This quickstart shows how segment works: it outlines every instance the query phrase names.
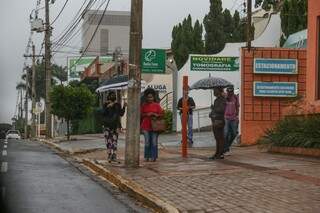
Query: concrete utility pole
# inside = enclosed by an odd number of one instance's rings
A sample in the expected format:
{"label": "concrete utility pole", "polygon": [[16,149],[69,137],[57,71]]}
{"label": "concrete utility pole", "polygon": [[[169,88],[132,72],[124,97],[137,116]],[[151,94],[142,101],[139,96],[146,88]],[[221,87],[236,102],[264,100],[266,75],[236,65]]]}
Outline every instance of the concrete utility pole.
{"label": "concrete utility pole", "polygon": [[49,0],[45,0],[45,61],[46,81],[46,96],[45,100],[46,110],[46,138],[52,138],[52,122],[51,109],[50,96],[49,96],[51,88],[51,62],[50,64],[51,56],[51,43],[50,45],[51,28],[49,18]]}
{"label": "concrete utility pole", "polygon": [[32,85],[31,89],[32,107],[32,121],[31,132],[31,136],[34,137],[36,136],[36,121],[35,123],[36,116],[34,112],[36,104],[36,99],[35,101],[36,95],[36,91],[35,87],[36,81],[36,71],[35,69],[36,57],[43,57],[43,55],[35,55],[35,45],[32,45],[32,54],[30,55],[24,55],[25,58],[32,57]]}
{"label": "concrete utility pole", "polygon": [[252,0],[247,0],[247,47],[250,52],[251,47],[252,31],[251,29],[252,25]]}
{"label": "concrete utility pole", "polygon": [[29,69],[31,68],[27,67],[25,68],[26,74],[26,82],[25,99],[25,118],[24,129],[25,139],[29,138],[28,137],[28,98],[29,82]]}
{"label": "concrete utility pole", "polygon": [[[121,61],[119,60],[122,54],[121,52],[121,48],[119,47],[117,47],[114,52],[113,54],[115,63],[115,67],[117,74],[117,76],[119,76],[123,74],[122,71]],[[119,90],[117,90],[117,99],[118,103],[121,103],[121,91]]]}
{"label": "concrete utility pole", "polygon": [[35,80],[36,76],[35,64],[36,62],[35,57],[35,45],[32,45],[32,56],[33,54],[32,61],[32,87],[31,91],[32,105],[32,124],[31,137],[35,137],[36,135],[36,116],[34,111],[36,106],[36,99],[35,101],[36,95],[36,91],[35,87],[36,79]]}
{"label": "concrete utility pole", "polygon": [[142,16],[143,0],[131,0],[131,14],[130,37],[129,60],[129,71],[128,94],[127,123],[125,155],[125,166],[134,168],[139,166],[140,142],[140,104],[141,82],[141,60],[142,34]]}

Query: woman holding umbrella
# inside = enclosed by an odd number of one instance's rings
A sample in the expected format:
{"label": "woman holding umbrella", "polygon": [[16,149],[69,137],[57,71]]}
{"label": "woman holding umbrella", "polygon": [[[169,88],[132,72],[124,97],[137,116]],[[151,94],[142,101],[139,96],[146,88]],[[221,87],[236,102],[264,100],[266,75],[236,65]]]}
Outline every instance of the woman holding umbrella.
{"label": "woman holding umbrella", "polygon": [[219,87],[218,88],[214,88],[214,95],[216,98],[212,107],[211,105],[211,110],[210,117],[212,121],[213,132],[216,142],[216,154],[209,158],[213,160],[216,159],[223,159],[224,157],[223,153],[224,151],[224,130],[225,122],[224,117],[226,104],[226,100],[224,96],[223,95],[223,88]]}
{"label": "woman holding umbrella", "polygon": [[223,154],[224,148],[224,128],[225,122],[224,117],[226,104],[226,100],[224,96],[223,95],[223,88],[224,88],[228,87],[233,85],[232,84],[226,80],[222,78],[214,77],[209,76],[209,77],[202,79],[201,79],[195,83],[191,86],[191,89],[205,89],[203,90],[212,89],[214,90],[214,95],[216,98],[213,105],[211,107],[211,112],[209,116],[211,118],[214,136],[216,141],[216,152],[210,159],[214,160],[215,159],[222,159],[224,158]]}

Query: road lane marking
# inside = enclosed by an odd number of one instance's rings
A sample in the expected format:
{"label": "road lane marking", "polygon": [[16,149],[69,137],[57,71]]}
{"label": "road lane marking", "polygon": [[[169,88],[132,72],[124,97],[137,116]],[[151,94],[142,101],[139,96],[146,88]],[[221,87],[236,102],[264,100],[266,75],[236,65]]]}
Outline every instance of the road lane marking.
{"label": "road lane marking", "polygon": [[1,173],[6,173],[8,169],[8,163],[6,162],[2,162],[1,169]]}
{"label": "road lane marking", "polygon": [[8,144],[8,142],[6,141],[3,143]]}
{"label": "road lane marking", "polygon": [[2,154],[3,156],[7,156],[7,151],[5,150],[3,150]]}
{"label": "road lane marking", "polygon": [[4,149],[8,148],[7,147],[7,145],[4,145]]}

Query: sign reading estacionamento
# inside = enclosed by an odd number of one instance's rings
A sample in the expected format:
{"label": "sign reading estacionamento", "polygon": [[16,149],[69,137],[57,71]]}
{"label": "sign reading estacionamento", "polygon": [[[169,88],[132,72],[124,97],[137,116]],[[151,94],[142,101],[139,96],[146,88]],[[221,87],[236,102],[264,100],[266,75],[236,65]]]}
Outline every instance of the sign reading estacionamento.
{"label": "sign reading estacionamento", "polygon": [[165,73],[166,67],[166,53],[164,49],[142,49],[141,56],[141,69],[142,73],[155,73],[160,74]]}
{"label": "sign reading estacionamento", "polygon": [[208,56],[191,56],[190,59],[191,61],[190,66],[191,64],[190,70],[193,71],[221,71],[228,72],[235,71],[239,71],[239,58],[237,57],[228,57]]}
{"label": "sign reading estacionamento", "polygon": [[298,72],[298,61],[295,59],[269,59],[261,58],[258,58],[254,59],[254,73],[259,74],[297,74]]}
{"label": "sign reading estacionamento", "polygon": [[267,97],[295,97],[297,96],[298,88],[297,82],[254,82],[253,89],[253,94],[254,96]]}

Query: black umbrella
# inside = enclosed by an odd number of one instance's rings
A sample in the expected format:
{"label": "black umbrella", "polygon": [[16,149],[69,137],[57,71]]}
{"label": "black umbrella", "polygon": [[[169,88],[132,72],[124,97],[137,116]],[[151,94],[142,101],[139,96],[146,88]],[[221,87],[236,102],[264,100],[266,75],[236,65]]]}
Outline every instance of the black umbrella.
{"label": "black umbrella", "polygon": [[233,85],[232,84],[232,83],[222,78],[216,77],[209,77],[202,79],[194,83],[190,88],[190,90],[197,89],[202,89],[207,90],[205,89],[210,89],[219,88],[217,87],[225,88]]}
{"label": "black umbrella", "polygon": [[101,86],[105,86],[113,84],[127,82],[128,80],[128,75],[118,75],[120,76],[116,76],[110,79],[108,79],[104,81],[99,85]]}

